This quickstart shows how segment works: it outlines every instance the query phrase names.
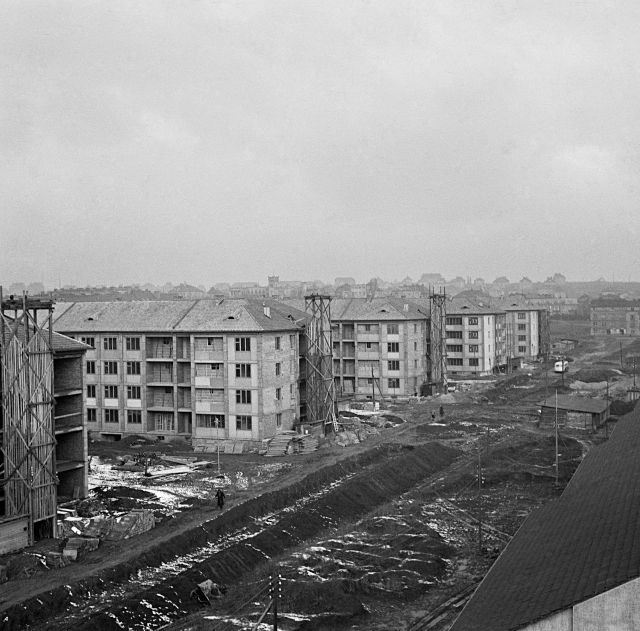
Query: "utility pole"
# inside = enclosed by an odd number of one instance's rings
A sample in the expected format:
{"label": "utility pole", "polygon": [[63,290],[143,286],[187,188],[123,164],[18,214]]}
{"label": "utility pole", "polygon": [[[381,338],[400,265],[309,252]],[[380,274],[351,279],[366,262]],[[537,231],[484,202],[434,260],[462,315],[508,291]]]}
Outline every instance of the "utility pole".
{"label": "utility pole", "polygon": [[278,602],[281,595],[281,576],[278,567],[276,566],[274,573],[270,576],[269,591],[272,603],[273,619],[273,631],[278,631]]}
{"label": "utility pole", "polygon": [[558,442],[558,399],[557,390],[556,388],[555,397],[555,485],[557,489],[559,482],[559,465]]}
{"label": "utility pole", "polygon": [[623,363],[623,353],[622,340],[619,341],[620,345],[620,360],[621,370],[624,368]]}
{"label": "utility pole", "polygon": [[375,386],[374,369],[372,365],[371,368],[372,388],[372,393],[374,409],[375,411],[375,401],[376,403],[375,396]]}
{"label": "utility pole", "polygon": [[479,438],[477,443],[478,451],[477,474],[477,491],[478,513],[478,555],[482,555],[482,515],[483,517],[481,506],[481,492],[482,476],[481,461],[480,440]]}

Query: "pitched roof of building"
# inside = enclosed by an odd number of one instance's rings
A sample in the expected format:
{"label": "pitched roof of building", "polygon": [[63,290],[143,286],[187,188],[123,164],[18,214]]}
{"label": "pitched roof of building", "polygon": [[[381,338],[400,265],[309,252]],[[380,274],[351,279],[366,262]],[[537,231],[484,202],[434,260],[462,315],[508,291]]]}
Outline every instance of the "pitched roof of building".
{"label": "pitched roof of building", "polygon": [[446,315],[455,315],[474,314],[472,315],[495,314],[501,312],[502,308],[492,307],[485,303],[480,304],[468,299],[455,297],[446,304]]}
{"label": "pitched roof of building", "polygon": [[640,516],[640,406],[621,419],[608,442],[591,450],[578,468],[562,495],[535,512],[526,520],[490,570],[452,627],[450,631],[512,631],[522,628],[640,576],[640,539],[637,532]]}
{"label": "pitched roof of building", "polygon": [[558,409],[570,411],[590,413],[595,413],[599,414],[605,411],[610,405],[608,401],[601,399],[580,397],[568,395],[558,395],[556,400],[555,394],[542,401],[540,405],[546,407],[551,407],[555,408],[557,404]]}
{"label": "pitched roof of building", "polygon": [[[56,353],[83,352],[89,350],[89,346],[65,335],[56,332],[52,332],[51,339],[51,350]],[[16,336],[21,342],[25,342],[25,327],[21,323],[15,331]],[[10,330],[5,330],[5,339],[9,339],[14,335]],[[48,339],[48,329],[42,329],[45,339]],[[0,347],[3,341],[0,338]],[[31,335],[34,334],[32,329]],[[6,319],[10,322],[10,318]]]}
{"label": "pitched roof of building", "polygon": [[[393,297],[383,297],[374,299],[360,298],[332,298],[330,305],[331,321],[390,321],[424,319],[430,317],[428,302],[422,305],[418,301]],[[305,306],[305,299],[288,299],[280,302],[292,306],[304,312]]]}
{"label": "pitched roof of building", "polygon": [[188,332],[207,331],[228,332],[241,331],[275,331],[292,330],[299,327],[292,320],[277,309],[271,309],[270,316],[266,315],[263,302],[268,306],[274,301],[243,299],[232,299],[214,300],[202,299],[183,301],[80,302],[69,305],[59,305],[60,313],[55,318],[54,325],[57,330],[70,332],[161,332],[174,330]]}

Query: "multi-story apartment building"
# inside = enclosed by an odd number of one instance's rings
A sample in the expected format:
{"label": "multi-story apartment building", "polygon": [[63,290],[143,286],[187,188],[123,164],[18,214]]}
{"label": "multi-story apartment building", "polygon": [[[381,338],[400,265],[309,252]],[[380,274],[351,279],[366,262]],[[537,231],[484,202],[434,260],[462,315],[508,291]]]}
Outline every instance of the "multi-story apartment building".
{"label": "multi-story apartment building", "polygon": [[339,395],[349,395],[364,399],[412,395],[421,391],[421,386],[428,381],[427,350],[429,334],[429,312],[412,302],[391,298],[382,298],[370,300],[360,299],[332,300],[331,313],[335,387]]}
{"label": "multi-story apartment building", "polygon": [[636,336],[640,335],[640,300],[626,300],[619,298],[600,298],[592,301],[590,308],[591,334],[595,336],[606,335],[625,335]]}
{"label": "multi-story apartment building", "polygon": [[446,357],[447,373],[452,376],[476,376],[489,375],[500,366],[499,362],[507,358],[504,340],[504,318],[499,309],[476,305],[468,301],[455,299],[447,304],[445,328],[446,334]]}
{"label": "multi-story apartment building", "polygon": [[510,358],[520,358],[525,361],[535,360],[540,352],[539,307],[525,302],[508,301],[500,306],[506,315],[506,335],[507,353]]}
{"label": "multi-story apartment building", "polygon": [[299,376],[299,330],[304,325],[260,300],[221,300],[85,303],[59,305],[55,329],[76,337],[92,348],[87,352],[85,398],[88,430],[103,435],[149,434],[161,439],[192,437],[195,444],[228,440],[255,443],[272,436],[280,429],[290,429],[299,414],[298,380]]}

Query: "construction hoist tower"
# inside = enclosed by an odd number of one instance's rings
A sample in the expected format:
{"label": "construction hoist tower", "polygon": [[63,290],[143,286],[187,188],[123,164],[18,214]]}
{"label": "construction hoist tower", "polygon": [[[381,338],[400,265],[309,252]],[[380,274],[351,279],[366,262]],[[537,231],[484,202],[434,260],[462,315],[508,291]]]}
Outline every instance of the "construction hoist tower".
{"label": "construction hoist tower", "polygon": [[431,365],[431,376],[430,383],[436,392],[441,393],[446,393],[447,387],[446,354],[446,294],[443,288],[440,292],[431,291],[429,296],[431,310],[430,342],[431,354],[430,352]]}
{"label": "construction hoist tower", "polygon": [[336,401],[333,365],[330,303],[332,297],[316,294],[305,296],[305,310],[309,317],[306,328],[307,346],[306,362],[307,368],[306,390],[308,423],[315,425],[321,425],[324,435],[328,433],[330,427],[337,431],[337,425],[335,409]]}
{"label": "construction hoist tower", "polygon": [[28,520],[28,544],[34,543],[35,535],[56,537],[57,483],[56,472],[54,416],[54,379],[52,341],[53,302],[21,296],[4,298],[0,287],[0,521],[21,518]]}
{"label": "construction hoist tower", "polygon": [[539,322],[539,355],[544,358],[545,361],[548,361],[550,355],[551,349],[550,322],[550,313],[548,309],[538,310]]}

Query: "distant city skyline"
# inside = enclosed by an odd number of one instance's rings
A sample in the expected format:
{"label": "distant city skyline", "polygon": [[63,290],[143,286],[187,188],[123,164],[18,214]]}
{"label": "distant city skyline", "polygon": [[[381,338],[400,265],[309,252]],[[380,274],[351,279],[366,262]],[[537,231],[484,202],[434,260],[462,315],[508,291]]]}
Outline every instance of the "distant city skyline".
{"label": "distant city skyline", "polygon": [[41,281],[47,286],[160,282],[205,284],[263,278],[272,272],[284,278],[330,279],[347,273],[362,282],[376,276],[391,279],[438,269],[443,275],[545,279],[560,269],[571,280],[640,280],[638,193],[640,189],[640,119],[637,114],[640,4],[627,0],[604,3],[474,0],[401,3],[385,0],[358,2],[227,0],[193,3],[113,0],[8,2],[0,3],[0,208],[0,275],[8,280]]}

